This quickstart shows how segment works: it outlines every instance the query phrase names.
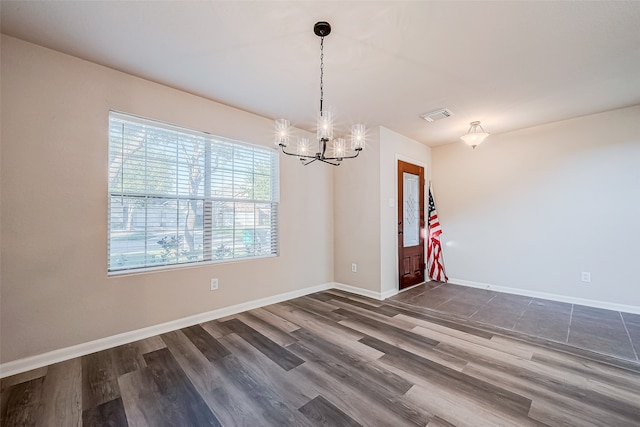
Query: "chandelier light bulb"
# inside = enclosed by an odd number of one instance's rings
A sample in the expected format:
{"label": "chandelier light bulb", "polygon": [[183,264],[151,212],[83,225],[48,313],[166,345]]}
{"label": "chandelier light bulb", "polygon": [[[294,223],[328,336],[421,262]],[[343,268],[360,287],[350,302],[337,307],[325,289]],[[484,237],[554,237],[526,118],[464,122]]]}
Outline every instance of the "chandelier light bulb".
{"label": "chandelier light bulb", "polygon": [[276,119],[276,126],[275,145],[284,147],[288,146],[289,138],[289,132],[290,124],[289,120],[283,119]]}
{"label": "chandelier light bulb", "polygon": [[299,155],[305,155],[309,154],[310,143],[308,138],[300,138],[298,142],[297,149],[298,156]]}
{"label": "chandelier light bulb", "polygon": [[346,141],[342,138],[337,138],[334,142],[334,156],[340,158],[341,158],[345,155],[346,145]]}
{"label": "chandelier light bulb", "polygon": [[331,140],[333,136],[332,115],[330,111],[325,110],[319,112],[318,118],[317,129],[317,137],[319,140],[324,139]]}
{"label": "chandelier light bulb", "polygon": [[365,134],[366,130],[364,124],[356,124],[351,126],[351,148],[354,150],[359,151],[364,148],[365,140]]}

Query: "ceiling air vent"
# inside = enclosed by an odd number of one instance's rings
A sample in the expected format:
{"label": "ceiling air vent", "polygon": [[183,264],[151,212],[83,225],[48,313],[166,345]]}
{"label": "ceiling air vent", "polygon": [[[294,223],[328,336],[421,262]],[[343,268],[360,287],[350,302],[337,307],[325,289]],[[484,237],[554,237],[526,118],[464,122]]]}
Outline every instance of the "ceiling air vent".
{"label": "ceiling air vent", "polygon": [[445,108],[426,113],[421,115],[420,118],[421,117],[428,122],[433,122],[449,117],[453,114],[451,111],[446,108]]}

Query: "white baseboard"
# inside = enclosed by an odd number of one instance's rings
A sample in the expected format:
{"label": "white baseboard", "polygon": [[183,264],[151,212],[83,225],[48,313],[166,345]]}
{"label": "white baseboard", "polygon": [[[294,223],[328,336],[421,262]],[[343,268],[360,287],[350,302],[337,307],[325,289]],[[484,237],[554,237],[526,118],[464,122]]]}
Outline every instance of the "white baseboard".
{"label": "white baseboard", "polygon": [[249,310],[285,301],[313,293],[334,288],[334,282],[319,285],[280,294],[230,306],[156,325],[95,340],[65,348],[0,364],[0,378],[16,374],[103,350],[154,336]]}
{"label": "white baseboard", "polygon": [[399,291],[396,289],[390,289],[392,290],[383,291],[381,294],[381,299],[384,300],[393,296],[397,295]]}
{"label": "white baseboard", "polygon": [[450,278],[447,282],[451,284],[483,289],[524,296],[550,300],[599,308],[636,314],[640,314],[640,307],[621,304],[604,302],[600,301],[567,296],[542,292],[528,290],[494,285],[471,281],[460,279]]}
{"label": "white baseboard", "polygon": [[[374,299],[381,301],[389,297],[385,295],[391,291],[386,291],[383,293],[361,288],[336,282],[333,282],[333,287],[336,289],[348,292],[354,294]],[[392,292],[397,292],[396,290]]]}

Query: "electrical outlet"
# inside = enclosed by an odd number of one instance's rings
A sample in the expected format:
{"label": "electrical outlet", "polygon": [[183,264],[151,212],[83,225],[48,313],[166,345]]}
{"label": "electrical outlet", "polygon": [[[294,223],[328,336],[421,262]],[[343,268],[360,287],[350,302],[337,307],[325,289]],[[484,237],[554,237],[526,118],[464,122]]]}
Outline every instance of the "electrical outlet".
{"label": "electrical outlet", "polygon": [[358,272],[357,271],[357,265],[356,263],[352,263],[351,267],[351,271],[354,273]]}
{"label": "electrical outlet", "polygon": [[218,279],[216,278],[212,278],[210,282],[210,290],[213,291],[218,289]]}
{"label": "electrical outlet", "polygon": [[590,272],[582,272],[581,275],[581,281],[584,282],[591,282],[591,277]]}

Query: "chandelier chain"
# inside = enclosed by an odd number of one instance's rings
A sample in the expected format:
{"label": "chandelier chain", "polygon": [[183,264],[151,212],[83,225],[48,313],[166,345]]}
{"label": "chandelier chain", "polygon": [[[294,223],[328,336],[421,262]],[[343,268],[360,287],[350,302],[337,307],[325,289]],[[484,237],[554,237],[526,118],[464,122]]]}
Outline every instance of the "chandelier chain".
{"label": "chandelier chain", "polygon": [[323,110],[323,81],[324,63],[323,59],[324,59],[323,47],[324,41],[324,37],[325,36],[321,37],[320,50],[320,63],[321,61],[320,68],[320,112],[324,111]]}

